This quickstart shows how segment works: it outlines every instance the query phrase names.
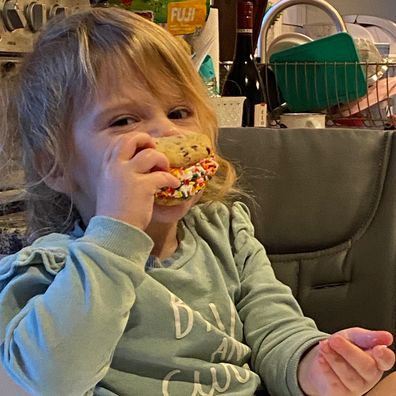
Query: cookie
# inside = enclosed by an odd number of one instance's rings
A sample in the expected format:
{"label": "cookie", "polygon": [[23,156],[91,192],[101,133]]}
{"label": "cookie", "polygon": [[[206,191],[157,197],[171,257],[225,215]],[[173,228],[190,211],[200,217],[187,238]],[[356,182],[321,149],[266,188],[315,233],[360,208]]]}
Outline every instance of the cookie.
{"label": "cookie", "polygon": [[185,167],[195,163],[204,158],[212,155],[211,143],[209,137],[206,135],[198,133],[190,133],[183,135],[176,135],[161,137],[156,139],[156,149],[166,155],[170,163],[170,167]]}

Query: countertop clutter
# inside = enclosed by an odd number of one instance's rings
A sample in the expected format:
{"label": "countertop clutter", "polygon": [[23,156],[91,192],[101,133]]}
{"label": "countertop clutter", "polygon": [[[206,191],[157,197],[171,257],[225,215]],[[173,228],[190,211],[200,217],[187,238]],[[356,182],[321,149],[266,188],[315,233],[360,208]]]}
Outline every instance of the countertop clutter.
{"label": "countertop clutter", "polygon": [[[268,126],[277,127],[281,126],[280,117],[283,113],[318,113],[326,115],[326,127],[346,127],[395,129],[396,125],[395,117],[396,99],[396,23],[389,19],[358,14],[360,5],[356,3],[356,15],[342,15],[334,5],[335,0],[273,0],[263,17],[258,38],[256,58],[262,79],[268,113]],[[240,122],[231,120],[223,114],[231,99],[214,99],[221,126],[241,126]],[[231,62],[222,62],[229,68]],[[293,15],[297,18],[293,21],[289,15]]]}
{"label": "countertop clutter", "polygon": [[[316,112],[326,114],[327,126],[375,127],[396,128],[394,112],[396,93],[394,78],[396,74],[396,57],[389,52],[396,42],[396,23],[383,20],[383,26],[392,30],[385,40],[392,41],[386,45],[380,41],[384,36],[374,36],[365,28],[356,23],[362,19],[346,16],[341,16],[337,9],[324,0],[280,0],[264,17],[261,30],[261,60],[267,63],[274,74],[279,95],[283,99],[281,107],[275,108],[271,115],[276,123],[281,112]],[[290,6],[304,4],[324,11],[331,20],[331,24],[324,25],[327,29],[320,25],[303,25],[302,32],[291,32],[282,34],[269,43],[266,39],[269,27],[278,14],[287,10]],[[372,24],[381,18],[376,18]],[[368,22],[367,18],[363,21]]]}

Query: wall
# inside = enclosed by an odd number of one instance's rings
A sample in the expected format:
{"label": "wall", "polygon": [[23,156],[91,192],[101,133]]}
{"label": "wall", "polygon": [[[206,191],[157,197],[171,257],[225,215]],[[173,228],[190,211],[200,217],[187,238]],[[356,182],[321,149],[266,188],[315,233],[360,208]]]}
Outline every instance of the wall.
{"label": "wall", "polygon": [[396,22],[396,7],[395,0],[330,0],[326,0],[331,4],[339,11],[341,15],[358,14],[371,15],[389,19]]}

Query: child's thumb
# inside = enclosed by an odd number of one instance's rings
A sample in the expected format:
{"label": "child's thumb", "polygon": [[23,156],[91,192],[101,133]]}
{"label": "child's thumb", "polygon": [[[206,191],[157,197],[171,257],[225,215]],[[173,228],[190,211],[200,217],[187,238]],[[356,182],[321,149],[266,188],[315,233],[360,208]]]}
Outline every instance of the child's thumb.
{"label": "child's thumb", "polygon": [[370,349],[378,345],[383,345],[387,346],[391,345],[393,341],[393,335],[389,332],[380,330],[378,331],[370,330],[356,327],[343,330],[337,333],[342,335],[356,345],[363,349]]}

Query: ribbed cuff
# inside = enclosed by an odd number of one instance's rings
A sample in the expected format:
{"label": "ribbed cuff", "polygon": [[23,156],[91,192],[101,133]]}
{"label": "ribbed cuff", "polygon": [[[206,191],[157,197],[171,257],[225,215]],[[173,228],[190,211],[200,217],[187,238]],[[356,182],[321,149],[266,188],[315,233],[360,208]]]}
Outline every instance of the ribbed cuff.
{"label": "ribbed cuff", "polygon": [[94,216],[90,221],[84,235],[81,240],[94,243],[118,255],[136,262],[146,262],[154,245],[153,241],[148,235],[138,228],[124,222],[105,216]]}

